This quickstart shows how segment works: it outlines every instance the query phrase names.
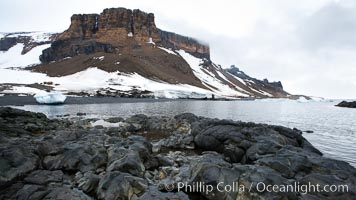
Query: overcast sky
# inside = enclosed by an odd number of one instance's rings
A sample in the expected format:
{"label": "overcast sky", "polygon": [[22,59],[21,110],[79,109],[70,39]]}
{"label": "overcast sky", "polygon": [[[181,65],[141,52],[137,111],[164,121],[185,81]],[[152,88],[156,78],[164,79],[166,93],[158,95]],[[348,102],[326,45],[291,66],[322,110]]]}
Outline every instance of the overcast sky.
{"label": "overcast sky", "polygon": [[225,67],[234,64],[251,76],[258,78],[267,78],[272,81],[281,80],[286,90],[291,93],[318,96],[329,98],[356,98],[356,1],[352,0],[213,0],[181,0],[177,1],[161,0],[53,0],[46,1],[39,0],[0,0],[0,32],[25,31],[62,31],[68,28],[70,23],[70,16],[75,13],[100,13],[104,8],[115,7],[138,8],[144,11],[155,13],[156,25],[162,29],[194,37],[210,44],[212,61]]}

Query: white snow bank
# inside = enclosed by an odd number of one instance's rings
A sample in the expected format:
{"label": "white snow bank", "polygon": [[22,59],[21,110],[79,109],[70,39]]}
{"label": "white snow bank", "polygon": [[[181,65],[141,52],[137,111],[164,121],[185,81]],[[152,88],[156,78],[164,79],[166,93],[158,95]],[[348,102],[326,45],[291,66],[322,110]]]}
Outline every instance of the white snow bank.
{"label": "white snow bank", "polygon": [[170,54],[177,55],[175,52],[170,49],[168,49],[161,47],[157,47],[160,49],[165,51]]}
{"label": "white snow bank", "polygon": [[65,102],[66,98],[66,96],[60,93],[50,93],[43,92],[36,94],[34,97],[38,103],[43,104],[60,104]]}
{"label": "white snow bank", "polygon": [[94,60],[98,60],[103,61],[105,58],[105,56],[101,56],[99,57],[93,57]]}
{"label": "white snow bank", "polygon": [[[103,88],[110,88],[115,90],[128,91],[134,89],[142,90],[147,90],[152,92],[160,97],[171,98],[185,98],[190,95],[195,96],[211,96],[212,92],[208,90],[193,86],[184,84],[180,84],[176,85],[163,82],[160,82],[148,79],[136,73],[130,74],[115,72],[110,73],[96,68],[89,68],[83,71],[71,75],[60,77],[49,77],[45,74],[28,71],[19,70],[3,69],[0,68],[0,83],[9,83],[26,84],[48,82],[53,82],[54,90],[64,92],[80,92],[82,91],[90,93]],[[166,90],[168,92],[161,92]]]}
{"label": "white snow bank", "polygon": [[6,93],[23,94],[33,94],[31,95],[36,94],[42,92],[42,90],[35,88],[23,86],[14,86],[10,89],[12,90],[6,90],[2,91],[2,93]]}
{"label": "white snow bank", "polygon": [[125,124],[124,122],[112,123],[105,121],[102,119],[98,120],[94,122],[91,122],[92,127],[93,126],[97,126],[110,127],[119,127],[123,125],[124,124]]}
{"label": "white snow bank", "polygon": [[148,42],[146,43],[150,44],[155,45],[155,42],[152,41],[154,40],[150,37]]}
{"label": "white snow bank", "polygon": [[25,44],[18,43],[18,44],[12,47],[7,51],[0,51],[0,68],[19,67],[25,67],[30,65],[39,64],[40,62],[39,57],[42,53],[43,50],[50,47],[50,44],[48,44],[37,46],[30,51],[23,55],[21,53],[23,49],[24,45]]}

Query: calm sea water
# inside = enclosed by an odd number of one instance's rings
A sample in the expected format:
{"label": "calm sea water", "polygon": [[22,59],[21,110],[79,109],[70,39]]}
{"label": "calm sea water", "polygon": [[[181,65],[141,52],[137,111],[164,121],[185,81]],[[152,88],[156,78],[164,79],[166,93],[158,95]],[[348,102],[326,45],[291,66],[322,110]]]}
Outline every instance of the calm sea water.
{"label": "calm sea water", "polygon": [[333,106],[340,101],[322,102],[309,102],[305,103],[289,100],[272,100],[266,101],[262,100],[254,101],[193,101],[183,100],[181,101],[153,102],[102,104],[64,105],[58,106],[30,105],[18,108],[26,110],[45,113],[49,117],[55,117],[59,115],[69,114],[74,116],[79,112],[87,113],[87,117],[96,117],[101,118],[113,116],[127,117],[136,114],[142,114],[160,116],[172,116],[186,112],[190,112],[200,116],[215,118],[257,122],[286,126],[292,128],[297,128],[304,131],[313,131],[313,133],[303,133],[304,137],[308,139],[314,146],[323,152],[325,156],[346,161],[356,167],[356,109],[342,108]]}

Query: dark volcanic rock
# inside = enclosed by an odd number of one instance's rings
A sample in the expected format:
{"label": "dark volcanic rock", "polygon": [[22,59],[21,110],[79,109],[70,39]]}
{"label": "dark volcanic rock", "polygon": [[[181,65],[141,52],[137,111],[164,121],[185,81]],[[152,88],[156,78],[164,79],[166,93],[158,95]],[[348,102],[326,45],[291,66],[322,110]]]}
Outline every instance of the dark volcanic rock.
{"label": "dark volcanic rock", "polygon": [[12,47],[17,44],[17,39],[13,37],[7,37],[0,39],[0,51],[6,51]]}
{"label": "dark volcanic rock", "polygon": [[340,107],[355,108],[356,108],[356,101],[351,102],[343,101],[336,105],[336,106]]}
{"label": "dark volcanic rock", "polygon": [[118,172],[111,172],[107,174],[100,180],[97,190],[97,194],[99,199],[115,200],[120,199],[121,200],[129,199],[133,198],[134,194],[135,196],[139,196],[141,195],[146,191],[147,187],[147,183],[142,179],[131,175],[126,173]]}
{"label": "dark volcanic rock", "polygon": [[[356,169],[345,162],[326,158],[306,140],[302,136],[299,130],[276,126],[205,118],[186,113],[173,117],[151,117],[144,115],[136,115],[124,120],[119,118],[110,120],[115,122],[119,121],[122,127],[115,129],[104,127],[99,129],[90,126],[89,120],[85,119],[70,123],[66,120],[49,120],[44,115],[8,108],[0,108],[0,120],[2,124],[0,134],[0,199],[148,199],[208,199],[212,200],[235,199],[355,199]],[[348,187],[348,192],[306,192],[302,191],[273,192],[261,191],[262,184],[280,186],[318,184],[322,187],[329,185],[343,185]],[[200,182],[212,188],[208,191],[197,187]],[[26,124],[36,124],[37,128],[28,130]],[[159,132],[157,137],[150,136]],[[229,192],[229,187],[235,188]],[[195,191],[188,189],[195,187]]]}

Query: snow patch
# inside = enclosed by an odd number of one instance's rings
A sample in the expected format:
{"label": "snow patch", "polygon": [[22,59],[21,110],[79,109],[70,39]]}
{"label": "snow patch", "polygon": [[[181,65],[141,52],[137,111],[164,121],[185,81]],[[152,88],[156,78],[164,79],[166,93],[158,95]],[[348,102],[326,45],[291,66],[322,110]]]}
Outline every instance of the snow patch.
{"label": "snow patch", "polygon": [[170,54],[177,55],[173,50],[172,52],[171,48],[169,49],[167,49],[163,47],[157,47],[160,48],[162,50],[163,50]]}
{"label": "snow patch", "polygon": [[31,65],[40,64],[39,56],[41,55],[43,50],[49,48],[51,44],[48,44],[37,46],[25,54],[23,56],[21,53],[24,47],[24,44],[20,43],[18,43],[18,44],[12,47],[7,51],[0,51],[0,68],[19,67],[25,67]]}
{"label": "snow patch", "polygon": [[124,122],[112,123],[105,121],[102,119],[98,120],[94,122],[91,122],[92,127],[93,126],[97,126],[110,127],[119,127],[123,125],[124,124],[125,124]]}
{"label": "snow patch", "polygon": [[33,94],[31,95],[36,94],[42,92],[42,90],[35,88],[23,86],[14,86],[10,89],[12,90],[6,90],[2,91],[2,93],[6,93],[21,94]]}
{"label": "snow patch", "polygon": [[95,60],[103,61],[105,57],[106,56],[101,56],[99,57],[93,57],[94,61]]}
{"label": "snow patch", "polygon": [[[231,84],[238,90],[242,92],[249,93],[243,89],[232,82],[226,78],[226,76],[219,71],[217,71],[217,72],[219,76],[219,77],[223,78],[223,79]],[[242,81],[241,79],[240,83]],[[243,83],[244,85],[244,82]]]}
{"label": "snow patch", "polygon": [[154,40],[150,37],[148,42],[147,43],[155,45],[155,42],[152,41]]}
{"label": "snow patch", "polygon": [[243,84],[247,86],[246,82],[242,79],[241,78],[236,76],[237,75],[234,75],[229,72],[226,73],[228,73],[234,78]]}
{"label": "snow patch", "polygon": [[133,37],[133,33],[131,32],[129,32],[128,35],[128,37]]}
{"label": "snow patch", "polygon": [[113,64],[118,65],[121,63],[118,61]]}
{"label": "snow patch", "polygon": [[267,92],[261,90],[257,90],[252,87],[250,87],[251,90],[258,93],[269,97],[273,97],[273,95]]}

